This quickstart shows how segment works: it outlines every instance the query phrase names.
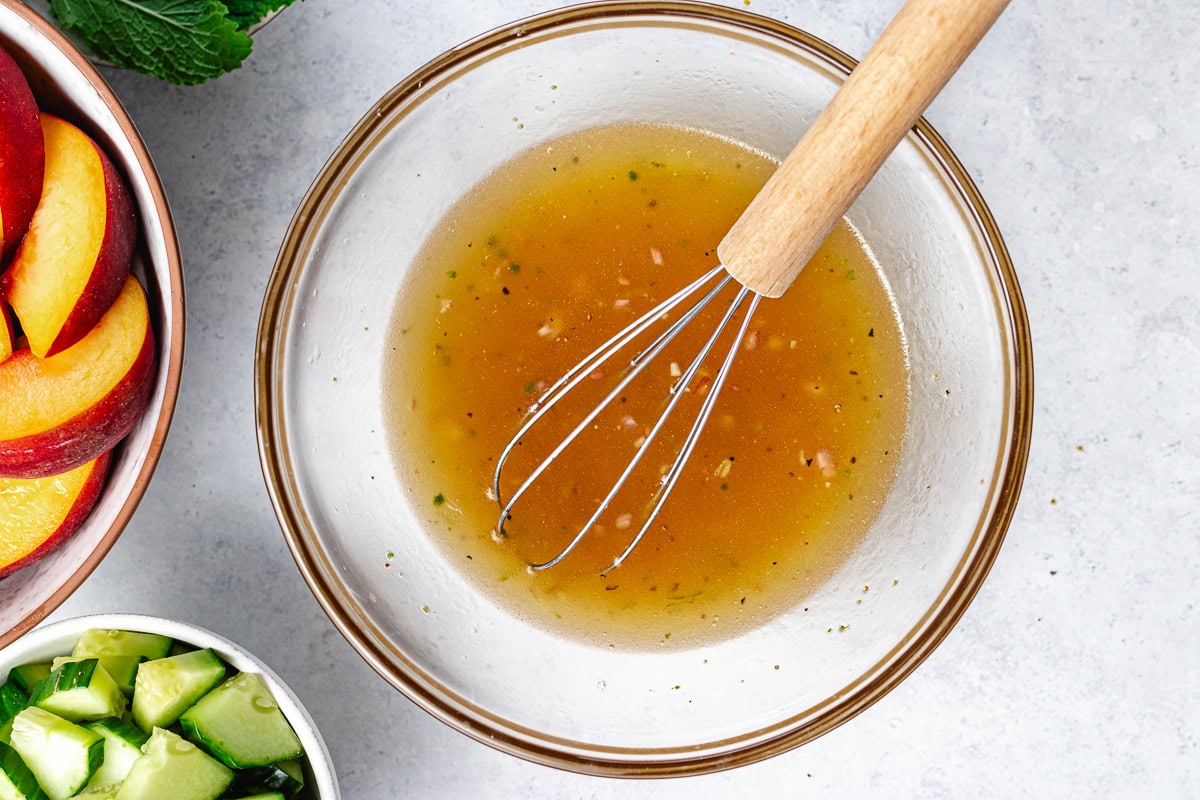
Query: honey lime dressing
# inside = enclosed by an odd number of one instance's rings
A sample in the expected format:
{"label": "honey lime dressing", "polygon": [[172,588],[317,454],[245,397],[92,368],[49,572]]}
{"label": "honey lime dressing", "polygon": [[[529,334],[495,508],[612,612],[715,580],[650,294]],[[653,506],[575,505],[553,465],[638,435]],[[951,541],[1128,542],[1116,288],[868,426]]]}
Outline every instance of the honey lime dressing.
{"label": "honey lime dressing", "polygon": [[[887,285],[855,230],[841,222],[784,297],[759,304],[704,435],[660,515],[634,553],[617,569],[606,569],[638,530],[658,485],[717,370],[715,361],[705,365],[624,489],[577,549],[551,570],[528,570],[566,547],[644,441],[672,386],[717,321],[712,314],[698,320],[600,415],[518,503],[500,538],[491,480],[497,457],[539,397],[558,376],[623,326],[716,264],[716,245],[774,168],[774,162],[737,144],[696,131],[643,125],[596,128],[540,147],[498,170],[452,210],[423,249],[393,318],[385,383],[390,445],[413,506],[444,553],[480,590],[531,623],[603,646],[637,648],[692,645],[737,634],[800,602],[844,562],[875,518],[892,480],[906,426],[908,377],[902,332]],[[505,496],[617,381],[623,363],[610,361],[521,441],[504,470]]]}

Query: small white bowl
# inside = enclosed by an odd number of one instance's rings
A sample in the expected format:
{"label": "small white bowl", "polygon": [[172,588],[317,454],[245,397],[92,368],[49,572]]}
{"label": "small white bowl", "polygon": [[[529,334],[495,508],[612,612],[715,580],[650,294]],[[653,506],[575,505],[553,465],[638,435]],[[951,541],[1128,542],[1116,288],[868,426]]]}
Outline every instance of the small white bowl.
{"label": "small white bowl", "polygon": [[330,754],[313,720],[295,694],[265,663],[241,646],[203,628],[180,621],[145,615],[112,613],[70,618],[37,628],[0,651],[0,676],[7,675],[11,668],[20,664],[47,661],[54,657],[69,654],[76,641],[85,631],[93,628],[126,630],[164,635],[200,648],[210,648],[230,665],[242,672],[254,673],[262,678],[302,743],[306,754],[306,783],[314,800],[339,800],[341,796]]}

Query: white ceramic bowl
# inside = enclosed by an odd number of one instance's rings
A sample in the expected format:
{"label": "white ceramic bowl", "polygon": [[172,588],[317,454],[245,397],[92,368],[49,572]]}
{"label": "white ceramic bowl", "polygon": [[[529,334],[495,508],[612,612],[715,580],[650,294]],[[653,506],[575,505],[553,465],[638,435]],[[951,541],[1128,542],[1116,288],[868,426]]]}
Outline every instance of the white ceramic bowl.
{"label": "white ceramic bowl", "polygon": [[145,615],[113,613],[71,618],[48,624],[32,631],[15,643],[0,651],[0,675],[7,675],[10,669],[19,664],[50,660],[56,656],[69,654],[76,640],[88,629],[116,629],[165,635],[200,648],[210,648],[238,671],[257,674],[262,678],[299,738],[306,752],[306,786],[312,787],[312,800],[338,800],[340,794],[330,754],[314,722],[294,692],[264,663],[243,647],[203,628],[180,621]]}
{"label": "white ceramic bowl", "polygon": [[854,65],[844,53],[800,30],[735,8],[677,1],[580,4],[515,23],[446,52],[398,85],[371,108],[330,159],[302,203],[283,243],[260,320],[256,384],[261,455],[273,503],[303,575],[337,627],[383,677],[439,719],[487,744],[541,763],[598,775],[671,776],[724,769],[761,759],[810,740],[858,714],[909,674],[959,620],[998,552],[1020,488],[1030,436],[1032,357],[1020,291],[1001,236],[982,198],[945,142],[923,120],[907,137],[847,215],[879,259],[907,334],[910,365],[910,423],[899,469],[878,517],[856,549],[828,580],[765,625],[710,645],[629,651],[558,636],[509,612],[440,549],[406,490],[405,475],[429,455],[389,448],[383,365],[397,358],[387,335],[397,302],[420,302],[407,292],[406,277],[425,266],[416,256],[447,210],[484,177],[522,152],[599,123],[646,122],[703,129],[780,157],[789,150]]}
{"label": "white ceramic bowl", "polygon": [[66,543],[40,561],[0,580],[0,648],[11,642],[45,618],[73,592],[103,559],[129,520],[146,489],[159,458],[175,406],[183,357],[184,333],[183,279],[177,238],[166,196],[148,151],[135,126],[115,94],[87,58],[47,21],[18,0],[0,0],[0,41],[26,73],[41,108],[54,112],[83,128],[102,145],[128,181],[139,221],[139,237],[133,268],[145,287],[158,350],[158,370],[148,407],[134,431],[119,445],[105,488],[87,521]]}

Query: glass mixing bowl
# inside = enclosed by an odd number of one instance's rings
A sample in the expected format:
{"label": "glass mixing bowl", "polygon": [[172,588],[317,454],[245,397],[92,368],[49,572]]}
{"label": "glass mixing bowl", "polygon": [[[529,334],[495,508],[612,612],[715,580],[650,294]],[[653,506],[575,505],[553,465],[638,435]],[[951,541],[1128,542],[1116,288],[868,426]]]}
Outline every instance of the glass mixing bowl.
{"label": "glass mixing bowl", "polygon": [[533,761],[586,773],[633,776],[694,774],[752,762],[806,742],[861,712],[911,672],[961,617],[996,556],[1016,504],[1027,456],[1033,405],[1030,338],[1016,277],[995,222],[963,167],[928,123],[918,124],[847,214],[877,257],[892,288],[909,344],[911,417],[899,471],[878,519],[843,567],[789,613],[734,639],[673,652],[606,650],[550,634],[505,612],[447,561],[419,524],[396,473],[409,454],[389,451],[382,399],[388,328],[416,253],[446,211],[484,176],[528,147],[603,122],[652,122],[703,128],[782,158],[853,67],[852,58],[800,30],[741,11],[688,2],[617,2],[575,6],[521,21],[448,51],[394,87],[356,125],[317,177],[288,229],[265,298],[259,329],[256,393],[260,452],[269,492],[300,571],[336,626],[379,674],[431,714],[480,741]]}

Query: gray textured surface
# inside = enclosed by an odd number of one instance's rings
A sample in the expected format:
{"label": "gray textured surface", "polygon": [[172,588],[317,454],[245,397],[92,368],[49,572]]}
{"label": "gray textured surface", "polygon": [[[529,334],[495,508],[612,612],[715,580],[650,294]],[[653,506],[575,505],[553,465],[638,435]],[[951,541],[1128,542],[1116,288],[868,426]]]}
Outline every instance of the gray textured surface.
{"label": "gray textured surface", "polygon": [[[1190,0],[1017,1],[927,114],[975,177],[1002,227],[1021,278],[1034,334],[1037,396],[1034,439],[1023,498],[1000,558],[973,606],[941,647],[906,682],[859,718],[807,746],[761,764],[707,777],[648,783],[583,778],[524,763],[469,740],[433,720],[379,680],[326,620],[290,559],[265,494],[255,446],[252,380],[255,335],[262,292],[290,215],[326,157],[377,97],[436,53],[493,26],[551,5],[503,0],[392,3],[384,0],[306,0],[267,26],[243,70],[199,88],[175,88],[131,74],[107,73],[154,154],[176,216],[187,274],[188,334],[182,394],[163,460],[133,522],[93,576],[52,618],[102,611],[146,612],[190,620],[243,643],[272,665],[306,702],[332,749],[346,798],[442,797],[721,798],[779,791],[811,797],[1200,797],[1200,550],[1196,541],[1200,506],[1200,309],[1200,189],[1195,74],[1200,68],[1200,7]],[[754,0],[751,10],[791,22],[859,56],[899,5],[898,0]]]}

